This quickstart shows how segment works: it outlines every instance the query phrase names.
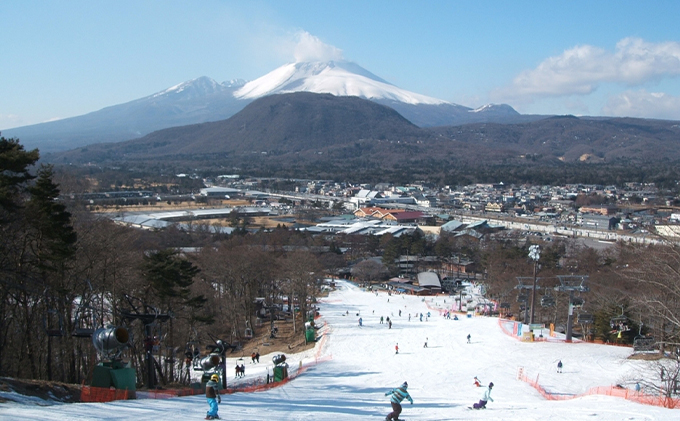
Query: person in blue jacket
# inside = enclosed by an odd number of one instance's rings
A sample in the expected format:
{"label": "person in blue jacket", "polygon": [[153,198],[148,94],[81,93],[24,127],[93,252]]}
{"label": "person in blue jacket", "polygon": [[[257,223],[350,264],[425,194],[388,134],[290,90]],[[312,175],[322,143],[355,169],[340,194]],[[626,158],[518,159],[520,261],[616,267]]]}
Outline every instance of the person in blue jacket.
{"label": "person in blue jacket", "polygon": [[387,392],[385,396],[391,395],[390,399],[392,410],[386,417],[386,421],[398,421],[399,416],[402,411],[401,401],[404,399],[408,399],[413,405],[413,400],[407,391],[408,385],[409,383],[405,382],[397,388]]}

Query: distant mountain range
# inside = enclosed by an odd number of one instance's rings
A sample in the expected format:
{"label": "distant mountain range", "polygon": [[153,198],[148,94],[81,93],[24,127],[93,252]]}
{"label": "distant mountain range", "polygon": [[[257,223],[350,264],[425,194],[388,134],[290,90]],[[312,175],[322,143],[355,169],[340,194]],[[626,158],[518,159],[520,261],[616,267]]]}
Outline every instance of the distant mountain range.
{"label": "distant mountain range", "polygon": [[251,82],[240,80],[219,83],[207,77],[202,77],[180,84],[146,97],[122,104],[112,106],[80,116],[17,128],[2,130],[2,136],[19,138],[27,148],[38,148],[43,152],[61,151],[98,143],[118,142],[141,137],[158,130],[167,128],[227,119],[240,111],[253,100],[268,95],[298,92],[329,93],[338,96],[354,96],[370,100],[391,107],[412,123],[420,127],[427,127],[484,122],[512,123],[534,121],[545,116],[523,116],[507,105],[488,105],[474,109],[400,89],[356,64],[345,61],[325,62],[308,62],[287,64]]}
{"label": "distant mountain range", "polygon": [[379,171],[415,162],[443,165],[515,164],[555,164],[577,162],[593,163],[669,161],[680,160],[680,126],[677,122],[639,119],[578,118],[571,116],[551,117],[529,122],[513,124],[484,123],[428,128],[418,127],[391,108],[359,97],[299,92],[264,96],[255,100],[230,119],[159,130],[138,139],[117,143],[97,144],[47,156],[48,160],[56,163],[173,162],[190,162],[194,165],[222,165],[257,168],[287,167],[292,168],[298,165],[311,165],[319,168],[344,165]]}

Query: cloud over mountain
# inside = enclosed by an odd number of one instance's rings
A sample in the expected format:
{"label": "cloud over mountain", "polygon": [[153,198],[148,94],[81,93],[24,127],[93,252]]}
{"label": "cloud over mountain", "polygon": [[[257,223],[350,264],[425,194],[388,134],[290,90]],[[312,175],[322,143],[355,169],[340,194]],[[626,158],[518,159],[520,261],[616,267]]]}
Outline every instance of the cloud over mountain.
{"label": "cloud over mountain", "polygon": [[508,100],[512,99],[527,102],[543,97],[590,94],[604,83],[616,83],[631,86],[637,86],[647,82],[680,75],[680,42],[671,42],[651,43],[635,37],[630,37],[619,40],[613,52],[591,45],[581,45],[565,50],[561,55],[547,58],[534,69],[524,71],[517,75],[510,86],[496,92],[495,96]]}
{"label": "cloud over mountain", "polygon": [[676,120],[680,119],[680,98],[664,93],[649,92],[645,90],[627,91],[615,96],[611,96],[601,112],[605,115],[614,116],[628,116],[633,115],[645,118],[669,119]]}
{"label": "cloud over mountain", "polygon": [[294,49],[294,57],[296,62],[323,61],[344,60],[342,50],[323,42],[317,37],[305,31],[300,31],[295,36],[296,43]]}

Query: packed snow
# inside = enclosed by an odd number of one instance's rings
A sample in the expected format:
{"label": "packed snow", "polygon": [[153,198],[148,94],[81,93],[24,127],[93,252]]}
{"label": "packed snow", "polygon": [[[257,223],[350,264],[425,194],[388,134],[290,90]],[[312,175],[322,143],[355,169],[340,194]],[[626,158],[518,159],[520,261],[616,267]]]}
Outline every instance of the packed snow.
{"label": "packed snow", "polygon": [[383,80],[357,65],[353,63],[344,61],[331,61],[329,62],[305,62],[289,63],[278,68],[257,79],[249,82],[234,93],[235,97],[241,99],[252,99],[272,94],[298,92],[328,93],[338,96],[356,96],[368,99],[387,99],[412,104],[445,104],[445,101],[401,89]]}
{"label": "packed snow", "polygon": [[[548,401],[526,382],[517,379],[520,366],[530,378],[539,377],[539,383],[553,394],[580,395],[592,387],[620,384],[631,389],[630,379],[647,369],[642,361],[626,359],[632,353],[630,348],[585,343],[545,342],[522,342],[502,328],[506,323],[490,317],[459,315],[459,320],[445,319],[439,310],[450,309],[454,301],[448,296],[424,297],[367,292],[346,281],[338,281],[336,290],[320,302],[319,334],[327,336],[315,349],[287,356],[291,368],[300,362],[311,367],[286,384],[265,391],[224,395],[218,412],[223,420],[300,420],[329,421],[383,419],[390,410],[389,397],[384,394],[407,380],[414,405],[405,402],[400,420],[661,420],[680,419],[680,411],[638,404],[624,399],[607,396],[591,395],[560,401]],[[1,392],[0,397],[18,400],[0,405],[0,419],[25,420],[148,420],[203,419],[208,408],[205,397],[198,396],[164,399],[143,399],[100,403],[57,404]],[[262,376],[272,369],[272,354],[267,355],[260,349],[262,356],[258,365],[246,360],[245,379],[235,380],[233,370],[229,374],[229,384]],[[472,385],[476,375],[485,385],[493,381],[492,399],[485,410],[467,409],[481,398],[483,388]],[[381,316],[393,320],[392,328],[379,321]],[[556,365],[560,359],[564,364],[563,373],[557,373]],[[229,358],[228,367],[234,367],[237,358]]]}

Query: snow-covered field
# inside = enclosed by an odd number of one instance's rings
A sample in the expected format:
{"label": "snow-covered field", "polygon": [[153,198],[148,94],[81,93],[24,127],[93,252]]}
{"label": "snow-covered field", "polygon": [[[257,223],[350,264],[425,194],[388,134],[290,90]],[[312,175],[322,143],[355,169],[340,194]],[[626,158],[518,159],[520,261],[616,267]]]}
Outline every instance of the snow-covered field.
{"label": "snow-covered field", "polygon": [[[312,367],[287,384],[263,392],[223,395],[219,413],[224,420],[299,420],[330,421],[384,419],[390,408],[385,392],[407,380],[414,404],[405,403],[401,418],[407,420],[665,420],[680,419],[680,411],[639,404],[615,397],[592,395],[561,401],[547,401],[527,383],[517,380],[519,366],[532,378],[539,376],[539,383],[552,393],[572,395],[586,392],[590,387],[623,384],[642,370],[644,363],[625,359],[632,351],[628,348],[581,343],[544,342],[525,343],[503,333],[496,318],[475,317],[446,320],[435,309],[450,306],[452,301],[443,297],[390,296],[362,291],[349,283],[340,281],[337,290],[320,303],[321,320],[328,324],[323,348],[288,357],[291,365],[310,362],[317,355],[331,358]],[[0,404],[0,420],[155,420],[202,419],[207,409],[205,399],[200,396],[166,399],[143,399],[105,403],[57,404],[32,400],[16,403]],[[487,385],[491,380],[495,385],[487,410],[469,410],[468,406],[480,399],[482,388],[473,387],[473,376],[477,376]],[[271,364],[271,355],[263,355],[259,366],[246,362],[246,381],[253,376],[261,376]],[[381,316],[391,318],[394,323],[391,329],[378,322]],[[564,362],[563,374],[555,372],[558,359]],[[429,312],[432,316],[421,321],[414,314]],[[233,368],[236,359],[230,359],[227,366]],[[358,325],[358,317],[363,318],[363,327]],[[472,339],[469,345],[465,339],[469,333]],[[394,353],[398,342],[399,354]]]}

